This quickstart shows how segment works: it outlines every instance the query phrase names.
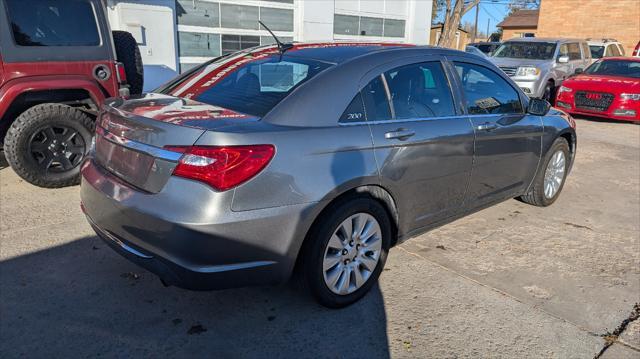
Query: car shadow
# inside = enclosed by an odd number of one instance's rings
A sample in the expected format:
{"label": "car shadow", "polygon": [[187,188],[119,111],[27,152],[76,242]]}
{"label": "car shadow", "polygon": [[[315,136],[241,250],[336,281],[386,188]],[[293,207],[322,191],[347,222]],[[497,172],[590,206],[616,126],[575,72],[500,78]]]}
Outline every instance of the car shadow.
{"label": "car shadow", "polygon": [[345,309],[332,310],[321,307],[294,285],[237,289],[211,292],[194,292],[172,287],[163,287],[156,277],[119,256],[97,237],[86,237],[65,244],[0,262],[0,351],[2,357],[136,357],[233,357],[260,358],[279,357],[348,358],[389,358],[384,299],[377,284],[363,300]]}
{"label": "car shadow", "polygon": [[9,167],[9,165],[7,161],[3,150],[0,150],[0,170],[5,168]]}

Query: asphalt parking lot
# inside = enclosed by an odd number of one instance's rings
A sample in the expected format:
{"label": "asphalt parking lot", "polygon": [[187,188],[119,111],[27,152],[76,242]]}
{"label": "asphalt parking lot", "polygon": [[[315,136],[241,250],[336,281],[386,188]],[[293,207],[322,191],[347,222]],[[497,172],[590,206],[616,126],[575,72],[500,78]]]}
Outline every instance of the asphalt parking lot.
{"label": "asphalt parking lot", "polygon": [[454,358],[459,357],[640,358],[640,320],[633,321],[634,304],[640,303],[640,125],[580,119],[578,123],[578,156],[561,198],[550,208],[538,208],[511,200],[421,236],[392,249],[380,283],[363,301],[340,311],[322,308],[292,285],[207,292],[191,292],[162,285],[154,276],[121,258],[95,237],[80,211],[78,187],[46,191],[23,182],[0,160],[0,357],[242,357],[383,358],[387,357]]}

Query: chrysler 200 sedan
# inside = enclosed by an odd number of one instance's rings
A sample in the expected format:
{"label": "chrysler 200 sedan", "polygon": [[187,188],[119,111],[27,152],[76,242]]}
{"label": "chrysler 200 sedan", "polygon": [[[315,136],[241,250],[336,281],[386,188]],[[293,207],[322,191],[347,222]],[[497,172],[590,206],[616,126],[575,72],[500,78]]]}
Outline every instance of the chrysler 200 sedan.
{"label": "chrysler 200 sedan", "polygon": [[96,233],[122,255],[159,276],[165,284],[192,289],[214,289],[286,282],[294,271],[321,305],[341,308],[362,298],[377,281],[391,247],[411,237],[491,205],[516,197],[535,206],[550,206],[558,197],[576,154],[575,122],[568,114],[551,109],[545,100],[528,98],[502,71],[484,59],[462,52],[444,49],[386,44],[338,43],[256,47],[206,62],[153,92],[136,98],[109,100],[97,121],[95,145],[82,167],[81,205]]}

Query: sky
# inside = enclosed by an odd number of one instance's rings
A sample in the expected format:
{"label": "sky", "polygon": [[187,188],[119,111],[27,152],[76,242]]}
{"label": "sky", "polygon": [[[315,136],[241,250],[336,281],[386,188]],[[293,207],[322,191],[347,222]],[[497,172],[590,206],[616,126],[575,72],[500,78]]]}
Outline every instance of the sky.
{"label": "sky", "polygon": [[[478,18],[478,32],[486,32],[487,27],[487,23],[489,20],[489,34],[497,30],[496,25],[504,19],[509,10],[508,7],[508,2],[505,0],[481,0]],[[474,23],[476,10],[474,8],[465,15],[462,20],[462,23],[467,22]]]}

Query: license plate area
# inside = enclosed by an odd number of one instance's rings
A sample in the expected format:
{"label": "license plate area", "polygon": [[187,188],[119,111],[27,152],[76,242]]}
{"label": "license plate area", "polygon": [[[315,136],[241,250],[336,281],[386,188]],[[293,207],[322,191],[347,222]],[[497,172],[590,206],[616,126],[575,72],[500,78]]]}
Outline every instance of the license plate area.
{"label": "license plate area", "polygon": [[103,167],[123,180],[137,187],[144,188],[149,178],[150,173],[155,161],[154,157],[149,155],[115,143],[108,140],[100,135],[96,135],[96,161]]}

